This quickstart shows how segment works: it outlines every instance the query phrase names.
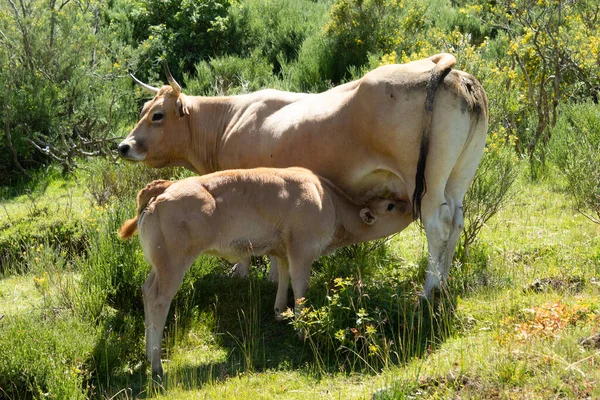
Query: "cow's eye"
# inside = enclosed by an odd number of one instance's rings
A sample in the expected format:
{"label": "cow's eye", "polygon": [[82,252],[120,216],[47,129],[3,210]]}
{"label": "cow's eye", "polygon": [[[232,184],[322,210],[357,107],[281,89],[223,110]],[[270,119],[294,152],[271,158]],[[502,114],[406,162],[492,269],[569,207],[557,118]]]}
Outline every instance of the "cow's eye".
{"label": "cow's eye", "polygon": [[395,204],[394,203],[390,203],[389,205],[388,203],[387,210],[389,211],[393,210],[395,206]]}
{"label": "cow's eye", "polygon": [[163,118],[163,114],[159,112],[157,112],[153,114],[152,119],[153,122],[162,120]]}

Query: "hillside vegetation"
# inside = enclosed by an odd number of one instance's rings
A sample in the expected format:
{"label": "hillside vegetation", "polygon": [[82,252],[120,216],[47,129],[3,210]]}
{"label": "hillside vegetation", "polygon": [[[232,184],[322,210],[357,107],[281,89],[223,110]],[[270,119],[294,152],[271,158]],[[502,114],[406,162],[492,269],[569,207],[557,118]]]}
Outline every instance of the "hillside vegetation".
{"label": "hillside vegetation", "polygon": [[[130,398],[156,396],[170,398],[593,398],[600,397],[600,153],[600,6],[596,1],[530,0],[499,1],[393,0],[197,0],[74,1],[0,0],[0,141],[0,398]],[[134,85],[128,72],[157,87],[163,84],[164,59],[187,95],[235,95],[264,88],[316,92],[359,77],[379,65],[405,62],[443,52],[455,54],[458,67],[480,79],[490,99],[490,129],[483,159],[465,203],[465,227],[450,275],[449,294],[434,311],[419,299],[427,262],[427,245],[418,223],[390,239],[346,248],[315,262],[305,311],[278,324],[271,311],[277,287],[266,280],[268,258],[255,258],[250,279],[231,279],[226,261],[202,256],[191,268],[173,303],[165,334],[165,381],[153,383],[144,360],[144,332],[141,288],[149,269],[137,240],[120,241],[115,233],[123,221],[134,216],[136,192],[154,178],[180,179],[193,173],[178,168],[158,170],[119,161],[114,147],[130,131],[147,96]],[[295,328],[305,331],[305,340],[299,340]]]}

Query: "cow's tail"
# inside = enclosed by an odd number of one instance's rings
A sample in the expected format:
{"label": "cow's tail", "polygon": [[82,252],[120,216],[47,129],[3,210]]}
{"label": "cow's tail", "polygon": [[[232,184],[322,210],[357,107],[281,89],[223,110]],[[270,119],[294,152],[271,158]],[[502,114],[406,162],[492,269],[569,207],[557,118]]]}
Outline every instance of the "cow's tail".
{"label": "cow's tail", "polygon": [[421,217],[421,207],[422,199],[427,189],[425,178],[425,169],[429,146],[429,137],[431,126],[434,97],[438,87],[456,63],[455,57],[447,53],[440,53],[429,58],[436,64],[431,71],[430,79],[427,84],[426,89],[425,110],[423,128],[420,145],[415,181],[415,188],[412,199],[413,209],[413,218],[417,219]]}
{"label": "cow's tail", "polygon": [[164,192],[168,187],[174,183],[174,182],[166,180],[155,180],[147,185],[144,189],[140,190],[137,197],[137,214],[134,218],[126,220],[121,227],[119,231],[119,236],[123,239],[127,239],[133,235],[137,230],[139,218],[150,201]]}

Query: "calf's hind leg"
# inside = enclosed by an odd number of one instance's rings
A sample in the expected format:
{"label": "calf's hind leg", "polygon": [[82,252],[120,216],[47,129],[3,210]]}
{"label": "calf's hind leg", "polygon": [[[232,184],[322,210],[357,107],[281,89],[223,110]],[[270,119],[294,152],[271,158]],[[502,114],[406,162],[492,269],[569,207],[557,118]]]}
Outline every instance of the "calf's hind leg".
{"label": "calf's hind leg", "polygon": [[151,364],[152,372],[155,376],[163,376],[163,371],[161,363],[162,345],[162,337],[170,305],[182,282],[186,271],[192,264],[194,257],[183,257],[178,255],[176,251],[169,251],[161,233],[147,238],[143,231],[140,237],[142,246],[145,254],[152,267],[150,274],[143,287],[143,292],[145,315],[146,337],[146,349],[148,360]]}
{"label": "calf's hind leg", "polygon": [[275,304],[274,309],[275,313],[275,317],[278,321],[282,321],[283,319],[282,313],[287,310],[287,296],[289,285],[289,270],[288,263],[287,259],[278,257],[277,260],[276,266],[278,269],[278,286]]}

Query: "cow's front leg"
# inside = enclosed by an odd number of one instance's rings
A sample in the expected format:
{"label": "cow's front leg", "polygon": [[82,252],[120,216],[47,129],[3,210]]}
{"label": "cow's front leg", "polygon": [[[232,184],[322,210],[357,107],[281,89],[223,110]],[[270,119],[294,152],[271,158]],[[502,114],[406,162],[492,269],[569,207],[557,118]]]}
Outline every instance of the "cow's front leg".
{"label": "cow's front leg", "polygon": [[[251,262],[251,258],[249,257],[238,261],[231,269],[231,273],[233,277],[244,278],[249,277],[249,270]],[[273,256],[269,256],[270,262],[270,269],[268,275],[268,281],[272,282],[277,283],[279,274],[277,263],[277,258]]]}
{"label": "cow's front leg", "polygon": [[277,257],[273,256],[269,256],[270,262],[270,268],[268,276],[268,281],[271,282],[277,283],[279,280],[279,273]]}
{"label": "cow's front leg", "polygon": [[278,321],[282,321],[284,318],[282,314],[287,310],[287,296],[289,285],[289,275],[288,260],[284,258],[277,258],[276,266],[278,269],[278,278],[279,276],[278,286],[275,304],[274,309],[275,313],[275,317]]}
{"label": "cow's front leg", "polygon": [[251,261],[251,257],[247,257],[238,261],[231,269],[232,275],[234,277],[244,278],[248,277],[249,273],[249,269]]}

